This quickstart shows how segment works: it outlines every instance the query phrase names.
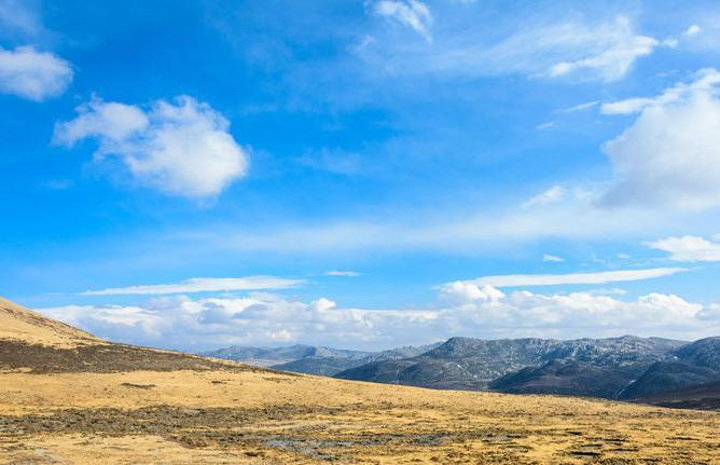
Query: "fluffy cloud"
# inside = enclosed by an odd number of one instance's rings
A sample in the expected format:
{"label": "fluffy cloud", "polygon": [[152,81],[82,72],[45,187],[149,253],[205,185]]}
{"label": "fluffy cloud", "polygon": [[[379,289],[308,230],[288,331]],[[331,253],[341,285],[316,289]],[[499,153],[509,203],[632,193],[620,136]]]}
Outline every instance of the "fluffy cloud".
{"label": "fluffy cloud", "polygon": [[422,36],[429,42],[433,40],[429,30],[432,23],[432,15],[428,6],[424,3],[418,0],[380,0],[371,5],[375,14],[388,18],[396,22],[409,27]]}
{"label": "fluffy cloud", "polygon": [[571,285],[577,284],[592,285],[620,282],[630,282],[658,278],[688,271],[684,268],[653,268],[655,269],[625,270],[589,273],[555,274],[511,275],[488,276],[466,281],[465,283],[478,286],[507,287],[540,286]]}
{"label": "fluffy cloud", "polygon": [[680,237],[670,237],[646,244],[655,249],[670,253],[670,259],[682,262],[711,262],[720,261],[720,243],[709,241],[701,237],[691,236],[684,236]]}
{"label": "fluffy cloud", "polygon": [[229,125],[228,121],[208,105],[187,96],[177,97],[176,102],[157,101],[147,110],[140,107],[96,99],[78,108],[79,115],[74,119],[56,126],[54,141],[59,144],[71,147],[80,140],[90,138],[97,140],[99,144],[96,158],[101,159],[108,156],[118,157],[127,167],[134,177],[143,184],[156,188],[167,194],[195,198],[216,196],[233,181],[246,175],[249,157],[228,131]]}
{"label": "fluffy cloud", "polygon": [[[633,333],[641,335],[660,335],[689,338],[711,333],[717,330],[720,320],[715,319],[711,321],[712,328],[704,328],[699,318],[704,309],[702,305],[690,303],[674,295],[650,294],[633,301],[624,301],[608,296],[587,292],[566,294],[538,294],[526,291],[519,291],[489,299],[486,292],[479,288],[478,298],[470,298],[454,308],[442,311],[450,318],[455,319],[478,332],[494,334],[498,336],[538,335],[545,337],[552,335],[568,338],[587,335],[600,335]],[[469,295],[473,284],[465,283],[464,295]]]}
{"label": "fluffy cloud", "polygon": [[720,205],[720,103],[717,86],[720,82],[720,72],[713,70],[701,71],[693,83],[674,86],[655,98],[631,99],[602,106],[605,113],[639,113],[637,120],[620,136],[604,145],[604,150],[610,158],[619,180],[606,196],[607,204],[635,204],[671,206],[683,209],[703,209]]}
{"label": "fluffy cloud", "polygon": [[36,101],[42,101],[48,98],[57,96],[63,93],[71,83],[73,76],[72,68],[68,62],[51,53],[37,51],[32,47],[18,47],[13,50],[7,50],[0,48],[0,93],[10,94]]}
{"label": "fluffy cloud", "polygon": [[153,285],[139,285],[120,288],[113,288],[91,291],[85,291],[80,295],[156,295],[186,293],[226,291],[257,290],[284,289],[300,286],[304,281],[291,279],[268,276],[253,276],[241,278],[194,278],[175,284]]}
{"label": "fluffy cloud", "polygon": [[485,338],[520,337],[556,337],[563,338],[615,336],[631,333],[643,336],[658,336],[693,339],[720,332],[720,307],[694,304],[674,295],[651,294],[627,301],[606,295],[590,292],[566,294],[539,294],[526,291],[517,291],[506,294],[490,286],[479,286],[465,281],[443,285],[437,303],[424,310],[372,310],[344,307],[326,298],[306,302],[270,294],[251,294],[245,297],[192,299],[187,297],[167,297],[154,299],[141,306],[70,306],[42,309],[42,313],[116,341],[170,348],[201,349],[232,344],[266,345],[297,342],[366,349],[425,343],[460,335]]}

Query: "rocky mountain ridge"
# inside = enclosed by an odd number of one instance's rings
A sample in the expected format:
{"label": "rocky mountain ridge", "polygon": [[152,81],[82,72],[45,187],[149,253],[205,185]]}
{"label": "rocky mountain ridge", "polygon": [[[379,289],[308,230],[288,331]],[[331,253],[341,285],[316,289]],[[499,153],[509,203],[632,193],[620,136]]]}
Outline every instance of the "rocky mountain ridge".
{"label": "rocky mountain ridge", "polygon": [[[338,373],[336,377],[344,379],[408,385],[445,389],[484,390],[521,394],[552,394],[595,397],[656,403],[663,406],[662,399],[669,399],[666,404],[683,402],[682,392],[702,392],[720,399],[720,389],[709,389],[720,381],[720,337],[703,339],[692,343],[667,339],[624,336],[619,338],[597,339],[582,339],[566,341],[538,339],[510,339],[489,341],[469,338],[451,338],[437,348],[415,357],[374,362]],[[703,398],[704,404],[713,405],[713,398]],[[677,391],[678,396],[670,396]]]}

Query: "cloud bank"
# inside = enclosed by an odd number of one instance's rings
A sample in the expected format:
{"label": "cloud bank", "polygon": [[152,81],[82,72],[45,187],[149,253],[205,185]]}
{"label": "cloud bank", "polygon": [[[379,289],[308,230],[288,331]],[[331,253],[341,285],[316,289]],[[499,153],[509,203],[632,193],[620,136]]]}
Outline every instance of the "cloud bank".
{"label": "cloud bank", "polygon": [[705,306],[687,301],[675,295],[649,294],[633,300],[623,300],[590,292],[563,294],[540,294],[522,290],[506,294],[496,288],[458,281],[443,286],[437,303],[420,310],[373,310],[345,307],[324,297],[308,302],[276,295],[255,293],[235,298],[192,298],[185,296],[155,298],[140,306],[76,305],[42,309],[42,313],[115,341],[155,346],[197,350],[233,344],[249,344],[262,345],[300,343],[319,344],[350,348],[377,349],[410,344],[420,344],[456,336],[488,338],[521,337],[549,337],[564,338],[617,336],[630,333],[642,336],[661,336],[693,340],[720,332],[720,305]]}

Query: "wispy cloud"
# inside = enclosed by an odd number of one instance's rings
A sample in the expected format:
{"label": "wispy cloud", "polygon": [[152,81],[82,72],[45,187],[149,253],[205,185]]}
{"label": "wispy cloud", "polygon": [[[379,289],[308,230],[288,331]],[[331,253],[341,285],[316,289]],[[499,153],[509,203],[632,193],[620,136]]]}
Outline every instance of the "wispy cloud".
{"label": "wispy cloud", "polygon": [[556,185],[534,196],[522,204],[522,208],[529,208],[551,204],[559,202],[566,198],[569,193],[567,189],[558,185]]}
{"label": "wispy cloud", "polygon": [[19,33],[24,36],[33,37],[37,36],[44,32],[44,27],[36,11],[29,5],[35,2],[29,2],[18,0],[0,0],[0,36],[10,31]]}
{"label": "wispy cloud", "polygon": [[594,108],[601,103],[598,101],[593,101],[589,102],[583,103],[571,107],[558,110],[559,113],[566,113],[566,114],[579,112],[588,110]]}
{"label": "wispy cloud", "polygon": [[563,262],[566,260],[565,259],[556,255],[548,254],[544,254],[543,257],[543,262],[553,262],[558,263]]}
{"label": "wispy cloud", "polygon": [[427,74],[474,77],[519,74],[550,79],[564,78],[585,80],[616,81],[625,77],[638,59],[651,54],[664,43],[655,38],[637,33],[629,19],[624,17],[596,21],[558,20],[555,15],[529,23],[525,27],[514,24],[504,36],[486,34],[486,30],[466,23],[473,17],[456,18],[455,22],[438,27],[434,39],[435,46],[431,47],[377,40],[356,49],[357,53],[375,68],[393,74]]}
{"label": "wispy cloud", "polygon": [[574,285],[591,285],[645,280],[663,277],[689,271],[685,268],[654,268],[656,269],[625,270],[590,273],[552,274],[522,275],[510,275],[488,276],[466,281],[466,283],[479,286],[506,287],[541,286]]}
{"label": "wispy cloud", "polygon": [[328,271],[324,274],[327,276],[352,277],[355,277],[360,276],[360,273],[353,271],[349,271],[334,270],[330,271]]}
{"label": "wispy cloud", "polygon": [[179,232],[163,239],[187,247],[200,246],[224,251],[318,256],[317,254],[350,254],[362,251],[405,251],[414,250],[479,253],[534,243],[548,239],[575,239],[608,241],[621,240],[645,241],[650,230],[657,234],[675,234],[679,223],[668,221],[668,212],[649,209],[621,208],[604,208],[596,205],[597,198],[602,196],[602,191],[594,195],[585,193],[576,195],[573,190],[572,195],[546,203],[535,203],[522,209],[512,203],[506,203],[494,209],[482,212],[471,209],[449,209],[431,214],[410,210],[397,214],[391,219],[381,217],[342,218],[296,223],[287,223],[269,228],[258,229],[227,224],[218,224],[204,229]]}
{"label": "wispy cloud", "polygon": [[378,15],[392,20],[398,23],[409,27],[422,36],[429,42],[433,41],[430,29],[433,19],[430,8],[424,3],[418,0],[380,0],[371,3],[373,12]]}
{"label": "wispy cloud", "polygon": [[180,283],[153,285],[139,285],[117,288],[111,288],[99,290],[91,290],[80,293],[80,295],[90,296],[113,295],[159,295],[187,293],[262,290],[272,290],[293,288],[301,285],[305,282],[301,280],[267,276],[254,276],[241,278],[192,278]]}
{"label": "wispy cloud", "polygon": [[591,51],[580,59],[558,62],[549,69],[549,75],[553,77],[564,76],[585,71],[595,73],[606,81],[615,81],[624,77],[638,58],[649,55],[662,43],[649,36],[638,35],[633,32],[629,19],[621,17],[616,20],[616,27],[611,34],[605,35],[606,43],[604,49]]}

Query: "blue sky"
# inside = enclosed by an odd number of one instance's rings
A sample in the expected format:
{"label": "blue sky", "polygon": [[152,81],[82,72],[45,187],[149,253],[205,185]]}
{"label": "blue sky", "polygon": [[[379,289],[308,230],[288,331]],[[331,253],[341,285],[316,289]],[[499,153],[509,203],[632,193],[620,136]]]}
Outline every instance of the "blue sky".
{"label": "blue sky", "polygon": [[481,337],[654,335],[691,339],[720,333],[720,217],[720,7],[712,1],[600,1],[589,4],[567,1],[416,0],[211,1],[55,2],[0,0],[0,219],[0,294],[106,337],[133,343],[192,350],[230,344],[272,345],[299,342],[365,348],[424,343],[456,335]]}

